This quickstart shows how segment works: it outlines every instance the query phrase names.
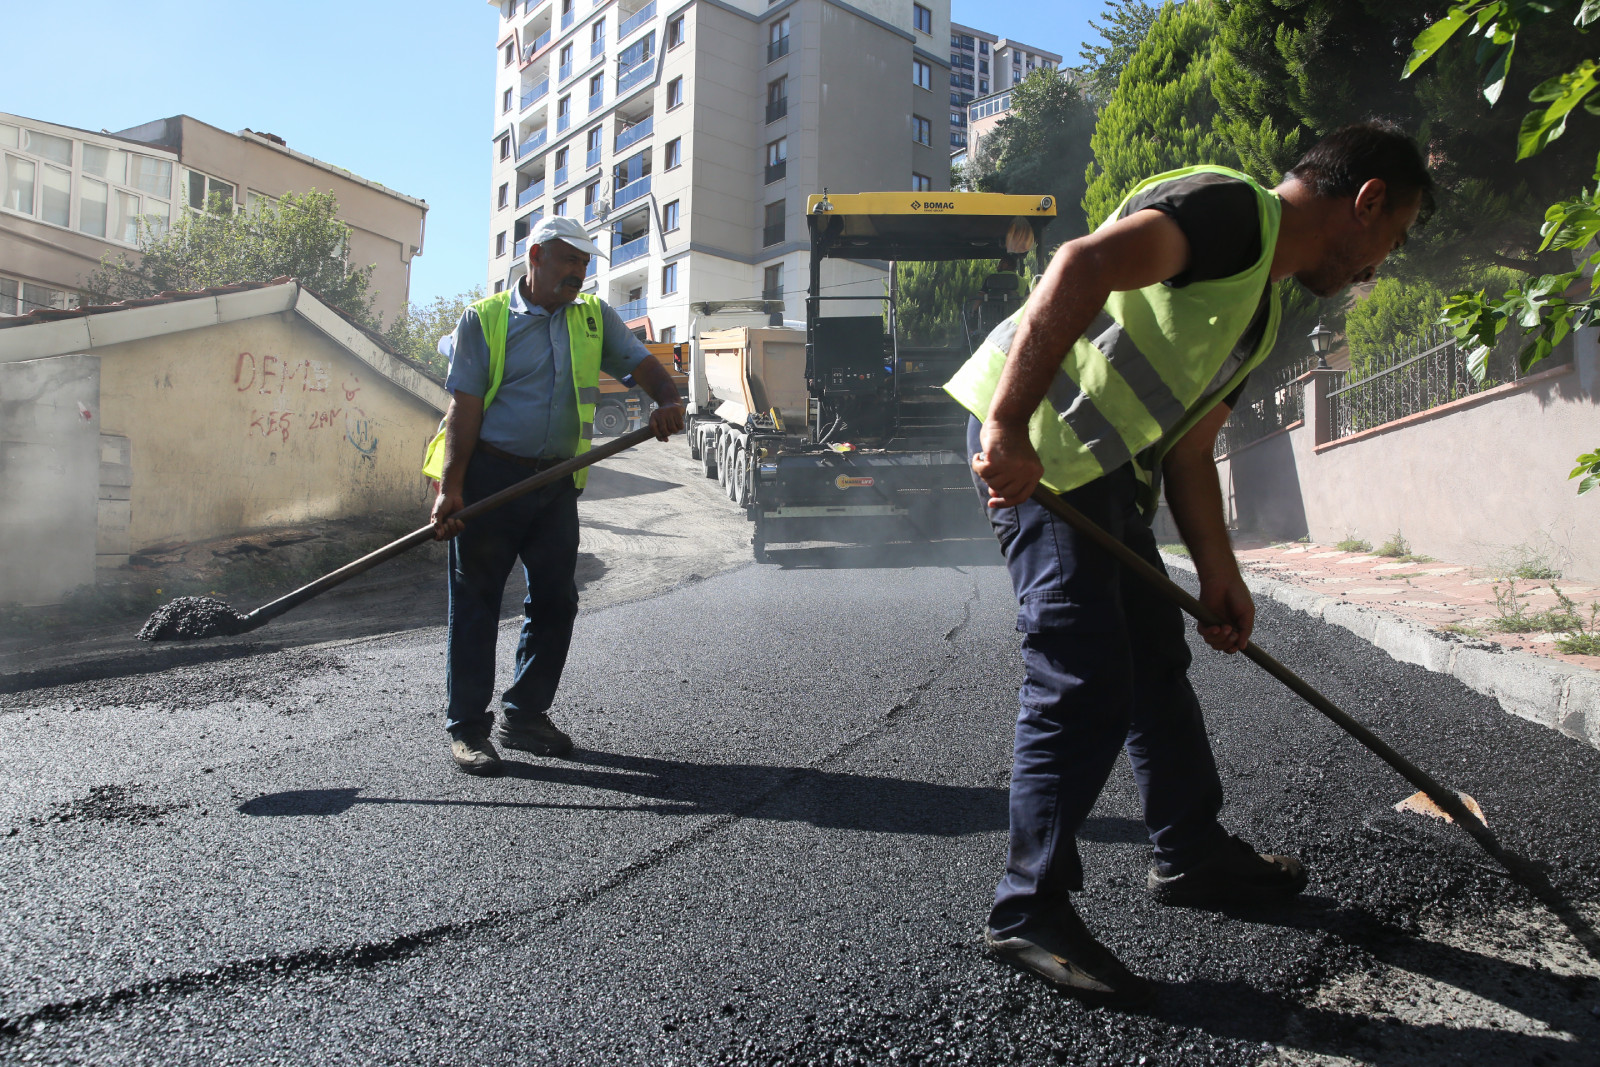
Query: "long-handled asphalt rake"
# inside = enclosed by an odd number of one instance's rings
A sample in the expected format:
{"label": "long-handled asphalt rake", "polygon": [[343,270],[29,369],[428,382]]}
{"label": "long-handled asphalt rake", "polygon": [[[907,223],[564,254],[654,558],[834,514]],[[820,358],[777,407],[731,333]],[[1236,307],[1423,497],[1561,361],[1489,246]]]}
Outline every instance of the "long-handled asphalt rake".
{"label": "long-handled asphalt rake", "polygon": [[[1463,828],[1516,881],[1553,910],[1593,958],[1600,959],[1600,936],[1535,863],[1505,851],[1483,820],[1477,802],[1467,795],[1447,788],[1334,703],[1252,640],[1242,652],[1391,766],[1455,824]],[[1127,568],[1204,625],[1221,625],[1225,622],[1176,583],[1049,489],[1039,486],[1031,498],[1056,517],[1098,544]],[[1402,802],[1411,810],[1424,809],[1417,796]]]}
{"label": "long-handled asphalt rake", "polygon": [[[430,523],[245,615],[238,612],[219,599],[208,597],[179,597],[156,610],[139,633],[139,638],[151,641],[229,636],[250,632],[294,608],[360,574],[433,539],[435,529]],[[454,513],[450,518],[467,521],[595,463],[626,450],[654,436],[652,429],[642,427],[525,479]]]}

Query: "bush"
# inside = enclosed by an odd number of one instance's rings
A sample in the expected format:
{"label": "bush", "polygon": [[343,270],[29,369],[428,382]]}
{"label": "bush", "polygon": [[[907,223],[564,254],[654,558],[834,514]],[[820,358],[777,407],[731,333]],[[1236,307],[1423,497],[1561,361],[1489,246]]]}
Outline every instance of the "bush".
{"label": "bush", "polygon": [[1421,278],[1382,277],[1369,295],[1346,312],[1345,325],[1351,363],[1350,382],[1368,377],[1386,364],[1396,346],[1424,336],[1437,326],[1445,303],[1451,294],[1461,290],[1483,288],[1494,295],[1512,286],[1520,274],[1505,268],[1487,268],[1440,284]]}

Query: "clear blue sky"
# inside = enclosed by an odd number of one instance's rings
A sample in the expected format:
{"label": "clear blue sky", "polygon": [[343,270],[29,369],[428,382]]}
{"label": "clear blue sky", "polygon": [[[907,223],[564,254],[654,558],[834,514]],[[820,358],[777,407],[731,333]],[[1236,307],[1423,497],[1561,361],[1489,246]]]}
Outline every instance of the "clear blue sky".
{"label": "clear blue sky", "polygon": [[[7,62],[0,64],[0,110],[91,130],[124,128],[182,112],[229,131],[246,127],[283,136],[291,147],[429,202],[425,253],[412,263],[412,302],[456,293],[482,282],[487,242],[496,13],[484,0],[390,0],[381,4],[328,0],[283,0],[254,7],[198,7],[192,2],[6,3]],[[1102,0],[953,0],[953,20],[1056,51],[1075,63],[1088,18],[1102,10]]]}

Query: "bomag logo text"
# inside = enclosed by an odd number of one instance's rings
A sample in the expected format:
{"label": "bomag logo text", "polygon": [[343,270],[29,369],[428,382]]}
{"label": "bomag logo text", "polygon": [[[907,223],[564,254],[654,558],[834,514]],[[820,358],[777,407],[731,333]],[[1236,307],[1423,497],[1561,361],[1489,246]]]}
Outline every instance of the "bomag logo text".
{"label": "bomag logo text", "polygon": [[941,211],[954,210],[956,205],[952,202],[946,201],[922,201],[914,200],[911,205],[913,210],[930,211]]}

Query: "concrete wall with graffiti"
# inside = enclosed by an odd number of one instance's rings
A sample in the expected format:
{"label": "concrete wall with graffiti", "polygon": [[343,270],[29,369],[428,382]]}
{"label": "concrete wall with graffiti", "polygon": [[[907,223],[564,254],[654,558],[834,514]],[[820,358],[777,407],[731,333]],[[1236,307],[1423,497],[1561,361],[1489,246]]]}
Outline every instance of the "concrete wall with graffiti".
{"label": "concrete wall with graffiti", "polygon": [[202,539],[254,528],[384,512],[414,514],[420,526],[431,497],[419,469],[426,444],[437,428],[441,412],[394,384],[296,314],[286,312],[100,348],[101,431],[129,440],[130,497],[127,539],[132,552],[165,543]]}

